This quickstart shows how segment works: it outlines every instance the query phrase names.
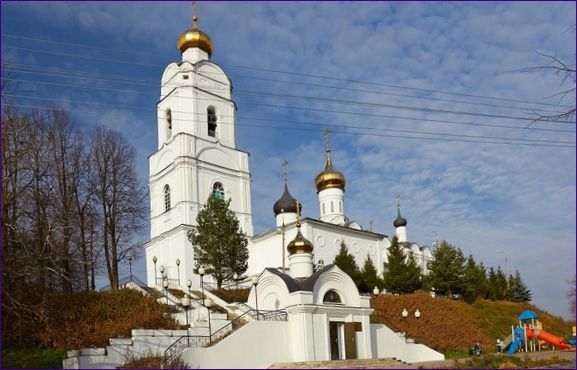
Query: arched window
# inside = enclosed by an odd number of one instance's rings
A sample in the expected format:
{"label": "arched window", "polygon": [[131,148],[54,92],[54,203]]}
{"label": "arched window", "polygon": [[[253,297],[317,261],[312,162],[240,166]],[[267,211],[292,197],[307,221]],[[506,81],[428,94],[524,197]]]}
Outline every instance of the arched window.
{"label": "arched window", "polygon": [[322,210],[323,216],[326,212],[325,207],[325,203],[323,201],[322,206]]}
{"label": "arched window", "polygon": [[331,210],[331,214],[332,213],[336,212],[334,210],[334,205],[332,200],[331,202],[331,208],[330,206]]}
{"label": "arched window", "polygon": [[213,196],[218,199],[223,200],[225,200],[225,191],[223,186],[220,182],[216,182],[213,186]]}
{"label": "arched window", "polygon": [[342,303],[341,299],[338,293],[334,290],[330,290],[326,292],[323,298],[323,303],[333,303],[331,304],[340,303],[338,304]]}
{"label": "arched window", "polygon": [[164,186],[164,195],[165,211],[169,211],[171,207],[171,200],[170,187],[168,184]]}
{"label": "arched window", "polygon": [[215,137],[217,125],[217,118],[216,114],[215,109],[212,105],[207,108],[207,115],[208,131],[208,135],[214,137]]}
{"label": "arched window", "polygon": [[171,110],[169,109],[167,109],[165,113],[166,127],[166,135],[167,139],[170,139],[172,135],[172,119]]}

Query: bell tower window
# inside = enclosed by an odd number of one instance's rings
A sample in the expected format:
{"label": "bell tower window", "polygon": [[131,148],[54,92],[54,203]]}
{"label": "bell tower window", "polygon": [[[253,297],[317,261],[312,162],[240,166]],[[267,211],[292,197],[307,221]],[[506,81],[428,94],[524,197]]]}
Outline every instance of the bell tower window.
{"label": "bell tower window", "polygon": [[215,109],[212,105],[207,108],[207,115],[208,131],[208,135],[212,137],[216,137],[217,119]]}
{"label": "bell tower window", "polygon": [[327,291],[323,298],[323,303],[327,304],[338,304],[342,303],[341,299],[338,293],[334,290],[331,290]]}
{"label": "bell tower window", "polygon": [[164,186],[164,198],[165,208],[165,212],[170,210],[171,208],[171,200],[170,187],[168,184]]}
{"label": "bell tower window", "polygon": [[225,200],[225,193],[223,185],[219,182],[216,182],[213,186],[213,196],[217,199],[221,200]]}
{"label": "bell tower window", "polygon": [[166,136],[167,140],[171,138],[172,134],[172,119],[171,110],[169,109],[167,109],[165,113],[166,127]]}

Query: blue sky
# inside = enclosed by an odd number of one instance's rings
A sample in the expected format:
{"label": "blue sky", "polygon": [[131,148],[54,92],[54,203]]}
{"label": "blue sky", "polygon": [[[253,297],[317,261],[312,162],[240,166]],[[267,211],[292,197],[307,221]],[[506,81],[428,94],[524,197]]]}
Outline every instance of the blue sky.
{"label": "blue sky", "polygon": [[[536,304],[557,315],[568,317],[567,282],[575,273],[575,125],[535,123],[525,130],[528,118],[565,109],[561,105],[575,105],[575,92],[561,101],[557,93],[575,86],[574,76],[564,81],[561,75],[542,69],[524,70],[549,63],[539,52],[556,56],[575,66],[575,2],[431,2],[301,3],[253,2],[249,3],[203,2],[199,3],[199,25],[214,41],[213,61],[221,65],[233,82],[238,111],[238,147],[251,153],[252,195],[255,228],[258,233],[274,225],[272,205],[282,192],[281,160],[289,161],[289,186],[292,194],[303,202],[305,216],[319,217],[314,178],[324,167],[323,127],[331,126],[334,164],[347,178],[345,213],[366,228],[371,220],[375,230],[392,236],[396,194],[400,194],[410,240],[429,246],[436,239],[445,239],[486,264],[519,271],[532,290]],[[137,168],[144,185],[148,175],[147,156],[157,148],[155,106],[160,93],[159,82],[164,66],[181,58],[175,44],[179,35],[192,24],[190,2],[136,3],[106,2],[2,2],[2,60],[18,65],[12,75],[18,82],[19,103],[49,106],[54,103],[69,109],[77,122],[87,128],[100,124],[116,128],[137,148]],[[508,145],[480,143],[489,137],[510,139]],[[84,79],[69,72],[78,71],[106,78]],[[137,274],[145,276],[142,260],[134,267]],[[304,96],[337,100],[341,102],[300,98]],[[453,139],[461,141],[429,140],[423,137]]]}

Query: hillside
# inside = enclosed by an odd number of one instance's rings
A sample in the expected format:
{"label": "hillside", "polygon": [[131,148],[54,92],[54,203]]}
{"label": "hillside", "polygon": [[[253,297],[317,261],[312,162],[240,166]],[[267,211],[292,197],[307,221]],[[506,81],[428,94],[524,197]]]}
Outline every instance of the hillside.
{"label": "hillside", "polygon": [[[384,323],[396,331],[406,332],[408,336],[437,350],[444,353],[451,350],[465,351],[477,342],[484,348],[494,351],[496,338],[504,339],[510,333],[511,325],[515,325],[518,315],[525,310],[530,309],[539,314],[543,323],[543,329],[558,336],[566,337],[572,332],[570,324],[530,304],[499,301],[480,300],[471,305],[461,301],[452,300],[447,298],[432,298],[427,292],[418,292],[413,294],[395,296],[391,295],[381,295],[371,298],[371,306],[375,309],[373,321]],[[404,320],[401,313],[405,307],[410,315]],[[422,315],[419,319],[415,318],[414,313],[417,307]]]}

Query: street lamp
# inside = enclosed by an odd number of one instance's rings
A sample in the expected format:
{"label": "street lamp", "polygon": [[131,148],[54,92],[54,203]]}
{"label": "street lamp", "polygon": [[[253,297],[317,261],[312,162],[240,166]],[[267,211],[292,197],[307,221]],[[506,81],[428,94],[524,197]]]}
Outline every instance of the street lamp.
{"label": "street lamp", "polygon": [[178,282],[178,286],[180,286],[180,277],[179,266],[181,261],[179,260],[181,259],[176,259],[177,270]]}
{"label": "street lamp", "polygon": [[211,341],[211,318],[210,309],[213,303],[212,299],[210,298],[208,298],[204,300],[205,307],[207,308],[208,314],[209,333],[209,344]]}
{"label": "street lamp", "polygon": [[259,319],[258,300],[258,284],[259,276],[257,275],[253,275],[251,278],[252,283],[253,283],[255,290],[255,300],[256,312],[257,322]]}
{"label": "street lamp", "polygon": [[237,273],[235,272],[233,276],[233,278],[235,282],[235,289],[236,287],[235,295],[235,299],[239,300],[238,299],[238,279],[239,277]]}
{"label": "street lamp", "polygon": [[132,268],[131,264],[134,257],[134,254],[131,249],[128,253],[127,257],[129,262],[130,280],[131,283],[133,281],[132,274]]}
{"label": "street lamp", "polygon": [[187,338],[187,345],[190,346],[189,328],[189,324],[188,311],[191,304],[191,300],[190,300],[189,296],[185,295],[181,300],[181,303],[182,305],[185,309],[186,322]]}
{"label": "street lamp", "polygon": [[[417,320],[417,322],[420,317],[421,317],[421,313],[419,309],[417,308],[414,313],[414,315]],[[416,330],[418,330],[418,326],[417,324]],[[416,336],[418,336],[417,334]]]}
{"label": "street lamp", "polygon": [[154,255],[152,259],[154,266],[155,280],[154,285],[158,284],[157,283],[157,268],[156,270],[157,257],[155,256]]}
{"label": "street lamp", "polygon": [[198,270],[199,275],[200,275],[201,284],[202,299],[204,299],[204,293],[203,280],[203,276],[204,276],[206,271],[205,271],[204,267],[200,267]]}
{"label": "street lamp", "polygon": [[189,295],[191,295],[191,290],[192,282],[189,278],[189,280],[187,280],[187,284]]}
{"label": "street lamp", "polygon": [[[404,322],[403,326],[404,330],[406,326],[405,320],[406,320],[408,316],[408,312],[406,308],[404,308],[401,314],[403,322]],[[402,333],[404,334],[405,340],[406,342],[406,332]]]}
{"label": "street lamp", "polygon": [[163,280],[163,286],[165,293],[166,301],[167,306],[168,304],[168,298],[167,291],[169,284],[168,280],[169,279],[165,278]]}
{"label": "street lamp", "polygon": [[373,293],[375,297],[379,295],[380,291],[378,287],[376,285],[373,290]]}

